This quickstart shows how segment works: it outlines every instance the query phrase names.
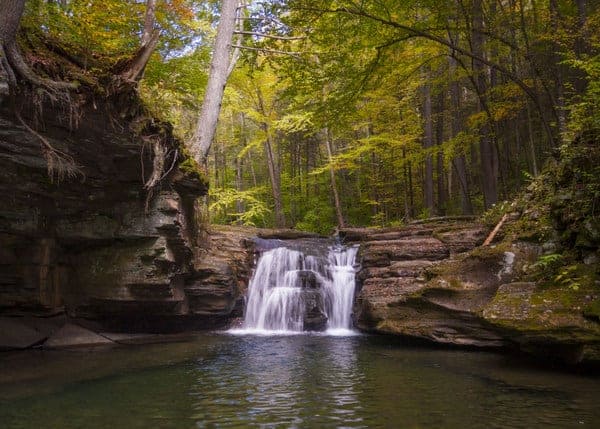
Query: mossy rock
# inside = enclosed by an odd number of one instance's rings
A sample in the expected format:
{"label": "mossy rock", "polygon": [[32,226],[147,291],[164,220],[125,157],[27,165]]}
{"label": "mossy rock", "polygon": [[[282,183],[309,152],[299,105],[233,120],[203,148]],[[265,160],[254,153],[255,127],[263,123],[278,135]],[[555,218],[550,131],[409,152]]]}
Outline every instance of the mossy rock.
{"label": "mossy rock", "polygon": [[583,315],[587,318],[591,320],[593,320],[597,322],[600,322],[600,299],[597,295],[591,303],[586,306],[583,310]]}

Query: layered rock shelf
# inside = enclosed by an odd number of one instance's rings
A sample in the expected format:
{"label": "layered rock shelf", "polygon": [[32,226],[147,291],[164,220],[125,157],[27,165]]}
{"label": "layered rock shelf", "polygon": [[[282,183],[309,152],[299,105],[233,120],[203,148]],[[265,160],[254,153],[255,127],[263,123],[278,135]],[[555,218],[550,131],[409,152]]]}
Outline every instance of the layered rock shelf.
{"label": "layered rock shelf", "polygon": [[[62,172],[57,164],[52,172],[42,150],[40,138],[24,127],[14,116],[8,102],[0,102],[0,191],[4,197],[0,212],[0,348],[21,348],[41,344],[68,323],[78,324],[97,332],[173,332],[222,326],[238,301],[250,266],[244,238],[238,234],[233,237],[213,232],[205,242],[198,243],[198,221],[195,208],[197,198],[207,192],[207,183],[200,172],[182,167],[185,157],[169,126],[147,116],[133,95],[124,107],[119,100],[80,100],[77,125],[70,124],[68,115],[57,106],[45,106],[39,119],[46,142],[72,160],[76,169]],[[165,157],[165,169],[155,187],[146,185],[154,169],[155,145],[159,145]],[[33,121],[33,114],[24,116],[26,121]]]}
{"label": "layered rock shelf", "polygon": [[535,263],[542,250],[540,246],[519,242],[480,247],[490,229],[472,220],[457,220],[415,224],[396,229],[346,229],[339,232],[345,241],[362,243],[359,254],[361,268],[358,274],[359,288],[354,309],[355,325],[366,332],[397,335],[451,345],[482,347],[501,347],[515,349],[567,363],[600,363],[600,323],[585,316],[583,308],[599,298],[588,291],[568,291],[567,295],[519,279],[527,266]]}

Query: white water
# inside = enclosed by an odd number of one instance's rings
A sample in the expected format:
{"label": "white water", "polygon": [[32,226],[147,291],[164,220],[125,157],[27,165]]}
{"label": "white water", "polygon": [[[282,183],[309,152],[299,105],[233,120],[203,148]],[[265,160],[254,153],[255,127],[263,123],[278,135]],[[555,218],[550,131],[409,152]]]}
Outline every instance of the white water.
{"label": "white water", "polygon": [[326,333],[330,335],[353,335],[351,316],[355,285],[355,259],[358,247],[349,247],[335,246],[329,248],[327,258],[307,255],[299,251],[281,247],[266,251],[261,255],[249,284],[245,317],[242,329],[231,330],[232,333],[241,334],[247,333],[265,335],[300,333],[304,332],[304,322],[307,307],[311,307],[313,302],[317,302],[323,313],[327,316]]}

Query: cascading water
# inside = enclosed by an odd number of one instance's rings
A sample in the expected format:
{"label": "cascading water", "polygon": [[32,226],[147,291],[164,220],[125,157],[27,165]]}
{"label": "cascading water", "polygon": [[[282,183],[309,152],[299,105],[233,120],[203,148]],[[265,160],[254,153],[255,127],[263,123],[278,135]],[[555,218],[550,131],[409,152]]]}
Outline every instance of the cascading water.
{"label": "cascading water", "polygon": [[[283,247],[281,242],[277,242],[280,247],[272,248],[262,253],[249,284],[243,329],[235,331],[239,333],[258,333],[262,334],[310,331],[325,331],[330,334],[347,335],[353,333],[351,316],[355,285],[355,259],[358,247],[328,246],[327,254],[308,254],[302,250]],[[310,249],[314,252],[315,245],[311,242]]]}

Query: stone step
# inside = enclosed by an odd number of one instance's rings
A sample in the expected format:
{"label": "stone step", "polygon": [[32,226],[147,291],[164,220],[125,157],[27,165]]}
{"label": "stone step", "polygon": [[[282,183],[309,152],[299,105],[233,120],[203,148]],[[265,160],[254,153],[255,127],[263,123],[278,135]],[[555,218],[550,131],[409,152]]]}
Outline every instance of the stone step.
{"label": "stone step", "polygon": [[412,237],[399,240],[393,240],[373,242],[369,242],[362,246],[360,250],[360,258],[362,265],[368,267],[372,266],[379,267],[389,266],[394,261],[417,260],[428,260],[432,261],[446,259],[450,254],[450,249],[438,239],[431,237]]}
{"label": "stone step", "polygon": [[396,261],[385,267],[366,267],[360,270],[356,277],[360,280],[363,281],[370,278],[380,278],[403,277],[419,277],[422,273],[424,269],[434,264],[434,262],[425,260],[409,260],[407,261]]}

